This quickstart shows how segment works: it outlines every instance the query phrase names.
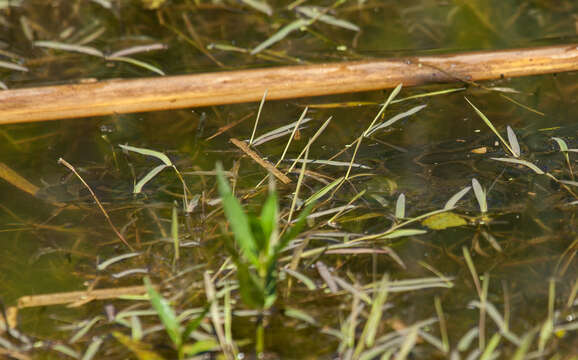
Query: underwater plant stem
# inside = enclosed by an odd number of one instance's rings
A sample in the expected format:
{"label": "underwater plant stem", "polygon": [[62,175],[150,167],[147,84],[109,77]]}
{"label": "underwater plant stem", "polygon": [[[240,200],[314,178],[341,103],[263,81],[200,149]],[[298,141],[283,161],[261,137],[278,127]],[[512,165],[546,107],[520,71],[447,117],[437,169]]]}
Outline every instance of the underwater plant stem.
{"label": "underwater plant stem", "polygon": [[275,100],[386,89],[393,88],[402,82],[404,87],[443,82],[463,82],[470,83],[474,81],[525,76],[578,70],[578,44],[570,44],[542,47],[461,53],[321,64],[277,67],[151,78],[112,80],[106,80],[85,84],[75,84],[7,90],[0,92],[0,124],[16,123],[163,110],[238,103],[260,101],[267,89],[267,100]]}

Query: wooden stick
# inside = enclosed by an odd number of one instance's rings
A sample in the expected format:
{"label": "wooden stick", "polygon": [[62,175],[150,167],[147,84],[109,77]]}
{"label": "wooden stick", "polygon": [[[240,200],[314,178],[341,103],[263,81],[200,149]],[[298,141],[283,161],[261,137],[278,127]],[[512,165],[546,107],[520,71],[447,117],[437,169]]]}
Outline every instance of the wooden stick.
{"label": "wooden stick", "polygon": [[274,100],[375,90],[395,87],[400,83],[407,86],[456,81],[473,81],[578,70],[578,44],[522,49],[518,49],[378,60],[284,67],[126,80],[111,80],[94,83],[43,87],[0,91],[0,124],[129,113],[259,101],[267,89],[269,100]]}
{"label": "wooden stick", "polygon": [[128,286],[130,287],[111,288],[81,291],[76,291],[37,295],[27,296],[23,296],[18,299],[18,309],[22,308],[43,306],[68,304],[88,299],[95,300],[103,300],[116,298],[125,296],[146,294],[146,288],[143,286]]}
{"label": "wooden stick", "polygon": [[235,138],[231,138],[230,141],[232,143],[245,153],[261,166],[271,173],[277,178],[285,184],[291,183],[291,179],[279,170],[272,164],[268,161],[259,156],[256,152],[251,149],[248,144]]}

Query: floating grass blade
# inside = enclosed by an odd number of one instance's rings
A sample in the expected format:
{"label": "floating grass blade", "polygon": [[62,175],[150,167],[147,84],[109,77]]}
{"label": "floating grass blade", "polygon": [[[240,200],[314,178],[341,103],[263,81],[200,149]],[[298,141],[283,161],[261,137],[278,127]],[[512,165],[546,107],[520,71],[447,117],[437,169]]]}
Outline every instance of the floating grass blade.
{"label": "floating grass blade", "polygon": [[381,107],[377,114],[369,126],[363,134],[364,137],[367,137],[374,127],[377,122],[385,111],[394,98],[398,95],[401,90],[402,86],[402,84],[398,84],[392,91],[386,101]]}
{"label": "floating grass blade", "polygon": [[75,52],[81,53],[98,57],[104,57],[104,54],[99,50],[95,48],[91,47],[52,41],[34,41],[34,46],[47,48],[64,51]]}
{"label": "floating grass blade", "polygon": [[134,46],[120,50],[116,51],[108,56],[110,57],[108,58],[122,57],[135,54],[142,53],[147,53],[152,51],[161,50],[165,50],[169,47],[167,45],[160,43],[153,43],[155,44],[142,45]]}
{"label": "floating grass blade", "polygon": [[398,197],[398,198],[396,202],[395,216],[397,219],[401,219],[405,218],[405,196],[402,192]]}
{"label": "floating grass blade", "polygon": [[118,146],[127,151],[130,151],[138,153],[143,155],[150,156],[154,157],[160,160],[167,166],[173,166],[172,162],[166,155],[161,152],[160,152],[153,150],[125,145],[120,145]]}
{"label": "floating grass blade", "polygon": [[400,229],[391,232],[379,238],[388,239],[393,239],[402,237],[419,235],[427,233],[427,231],[426,230],[418,229]]}
{"label": "floating grass blade", "polygon": [[163,71],[159,68],[151,64],[147,63],[143,61],[128,57],[123,56],[119,56],[111,57],[113,56],[109,57],[105,57],[107,61],[113,61],[129,63],[130,64],[150,71],[158,74],[162,76],[166,75],[164,71]]}
{"label": "floating grass blade", "polygon": [[410,116],[424,109],[428,105],[424,104],[425,105],[419,105],[412,108],[402,113],[396,115],[390,119],[369,129],[365,134],[365,136],[369,136],[377,131],[388,127],[400,120]]}
{"label": "floating grass blade", "polygon": [[505,147],[507,148],[510,153],[514,156],[515,153],[505,140],[499,133],[497,130],[488,118],[471,102],[468,98],[464,97],[465,99],[476,112],[480,117],[486,124],[494,133],[500,140]]}
{"label": "floating grass blade", "polygon": [[336,18],[330,15],[323,13],[318,7],[310,6],[299,6],[295,8],[297,12],[309,18],[317,20],[328,24],[357,32],[361,29],[356,25],[348,21]]}
{"label": "floating grass blade", "polygon": [[290,34],[290,33],[310,25],[314,21],[312,20],[299,19],[290,23],[282,28],[272,36],[260,44],[251,51],[250,54],[253,55],[260,53],[261,51],[282,40]]}
{"label": "floating grass blade", "polygon": [[437,91],[430,92],[419,94],[414,95],[399,99],[393,100],[392,99],[391,104],[402,102],[413,99],[442,95],[466,90],[465,86],[458,88],[454,88]]}
{"label": "floating grass blade", "polygon": [[483,214],[487,213],[488,209],[486,195],[486,193],[477,179],[473,178],[472,181],[472,187],[479,206],[481,213]]}
{"label": "floating grass blade", "polygon": [[507,134],[509,143],[513,154],[516,158],[520,156],[521,152],[520,146],[515,133],[512,128],[508,125],[507,128]]}
{"label": "floating grass blade", "polygon": [[303,116],[300,120],[278,128],[261,135],[253,140],[252,145],[257,146],[269,141],[285,135],[289,133],[293,133],[304,128],[300,125],[310,122],[313,118],[306,118]]}
{"label": "floating grass blade", "polygon": [[0,68],[4,68],[6,69],[19,71],[23,72],[27,72],[30,71],[26,67],[9,62],[0,60]]}
{"label": "floating grass blade", "polygon": [[469,192],[472,186],[468,186],[466,187],[455,194],[448,200],[444,206],[444,210],[445,209],[449,210],[454,208],[459,200]]}
{"label": "floating grass blade", "polygon": [[345,177],[344,178],[343,176],[338,178],[315,193],[305,201],[305,206],[315,202],[319,199],[338,186],[342,183]]}
{"label": "floating grass blade", "polygon": [[528,161],[520,159],[502,158],[496,158],[492,157],[491,159],[493,160],[510,163],[526,166],[537,174],[539,175],[543,175],[546,173],[538,167],[532,163]]}
{"label": "floating grass blade", "polygon": [[142,188],[159,173],[164,169],[168,167],[167,165],[163,164],[161,164],[154,168],[150,171],[142,178],[135,184],[133,192],[134,194],[138,194],[142,192]]}
{"label": "floating grass blade", "polygon": [[97,270],[102,271],[106,269],[109,266],[117,262],[137,256],[138,256],[142,253],[139,252],[134,252],[125,254],[113,257],[98,264],[97,266]]}
{"label": "floating grass blade", "polygon": [[249,141],[249,146],[253,145],[253,142],[254,138],[258,125],[262,111],[266,98],[267,94],[267,90],[265,90],[262,97],[259,107],[255,121],[251,137]]}
{"label": "floating grass blade", "polygon": [[568,152],[569,150],[568,146],[564,140],[558,137],[552,137],[551,139],[555,141],[558,145],[560,149],[564,156],[566,164],[567,164],[569,172],[571,176],[572,180],[574,180],[574,176],[572,164],[571,164]]}

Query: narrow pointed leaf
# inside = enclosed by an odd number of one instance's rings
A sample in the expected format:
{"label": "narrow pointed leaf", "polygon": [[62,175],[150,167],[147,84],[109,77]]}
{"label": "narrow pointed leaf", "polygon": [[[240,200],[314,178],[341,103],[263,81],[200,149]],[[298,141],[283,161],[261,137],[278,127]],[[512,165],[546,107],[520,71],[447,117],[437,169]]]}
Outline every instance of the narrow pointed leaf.
{"label": "narrow pointed leaf", "polygon": [[166,75],[164,71],[155,66],[150,64],[143,61],[128,57],[122,56],[116,56],[114,57],[107,57],[106,60],[111,61],[124,62],[150,71],[158,74],[162,76]]}
{"label": "narrow pointed leaf", "polygon": [[444,207],[444,209],[451,209],[455,207],[458,201],[470,191],[471,187],[472,186],[468,186],[466,187],[455,194],[447,201]]}
{"label": "narrow pointed leaf", "polygon": [[493,160],[510,163],[517,164],[525,166],[529,168],[537,174],[542,175],[546,173],[538,167],[532,163],[528,161],[520,159],[502,158],[490,158]]}
{"label": "narrow pointed leaf", "polygon": [[479,205],[480,210],[482,213],[486,213],[488,209],[487,204],[486,193],[477,179],[473,178],[472,181],[472,185],[474,192],[476,198]]}
{"label": "narrow pointed leaf", "polygon": [[258,53],[283,39],[287,36],[292,32],[298,30],[303,27],[307,26],[311,24],[312,20],[299,19],[294,21],[280,29],[279,31],[263,42],[253,49],[250,53],[254,55]]}
{"label": "narrow pointed leaf", "polygon": [[520,156],[521,152],[520,146],[516,136],[515,133],[512,128],[511,128],[508,124],[507,129],[508,140],[513,153],[513,156],[517,158],[518,157]]}
{"label": "narrow pointed leaf", "polygon": [[168,167],[167,165],[163,164],[161,164],[154,168],[150,171],[142,178],[136,183],[133,192],[135,194],[141,193],[143,187],[159,173],[164,169]]}
{"label": "narrow pointed leaf", "polygon": [[99,50],[95,48],[91,47],[64,43],[52,41],[35,41],[34,46],[54,49],[57,50],[81,53],[98,57],[104,57],[104,54]]}
{"label": "narrow pointed leaf", "polygon": [[164,154],[160,152],[148,149],[135,147],[127,145],[120,145],[118,146],[127,151],[135,152],[143,155],[150,156],[154,157],[160,160],[167,166],[173,166],[173,164],[169,158]]}
{"label": "narrow pointed leaf", "polygon": [[401,219],[405,218],[405,196],[402,192],[398,197],[398,198],[396,202],[395,216],[397,219]]}
{"label": "narrow pointed leaf", "polygon": [[228,219],[235,238],[242,251],[243,256],[247,258],[252,263],[257,267],[259,266],[259,261],[257,257],[257,245],[252,233],[248,217],[243,210],[240,203],[232,193],[227,181],[224,176],[222,166],[219,162],[217,165],[217,175],[218,187],[226,217]]}
{"label": "narrow pointed leaf", "polygon": [[149,278],[145,276],[144,282],[151,304],[157,313],[161,321],[162,322],[169,337],[177,349],[181,347],[182,341],[180,334],[179,323],[173,310],[168,301],[161,296],[154,288],[151,283]]}

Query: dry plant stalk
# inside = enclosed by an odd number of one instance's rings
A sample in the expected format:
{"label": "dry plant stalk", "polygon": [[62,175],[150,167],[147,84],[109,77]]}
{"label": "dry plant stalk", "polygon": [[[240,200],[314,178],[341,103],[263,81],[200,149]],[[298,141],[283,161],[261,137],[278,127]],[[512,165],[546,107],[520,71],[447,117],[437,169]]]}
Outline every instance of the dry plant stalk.
{"label": "dry plant stalk", "polygon": [[230,141],[247,155],[250,157],[257,163],[271,173],[282,182],[285,184],[291,183],[291,179],[279,170],[272,164],[258,155],[257,153],[250,148],[248,144],[235,138],[231,138]]}
{"label": "dry plant stalk", "polygon": [[146,294],[146,288],[143,286],[132,286],[128,287],[112,288],[81,291],[76,291],[37,295],[19,297],[17,304],[17,309],[33,307],[70,304],[75,303],[80,301],[112,299],[124,296],[137,295],[141,295]]}
{"label": "dry plant stalk", "polygon": [[110,80],[87,84],[76,84],[0,91],[0,124],[15,123],[163,110],[259,101],[266,90],[268,100],[274,100],[346,93],[392,88],[402,83],[405,87],[433,83],[463,81],[467,82],[578,70],[578,43],[544,47],[399,58],[272,68],[125,80]]}

